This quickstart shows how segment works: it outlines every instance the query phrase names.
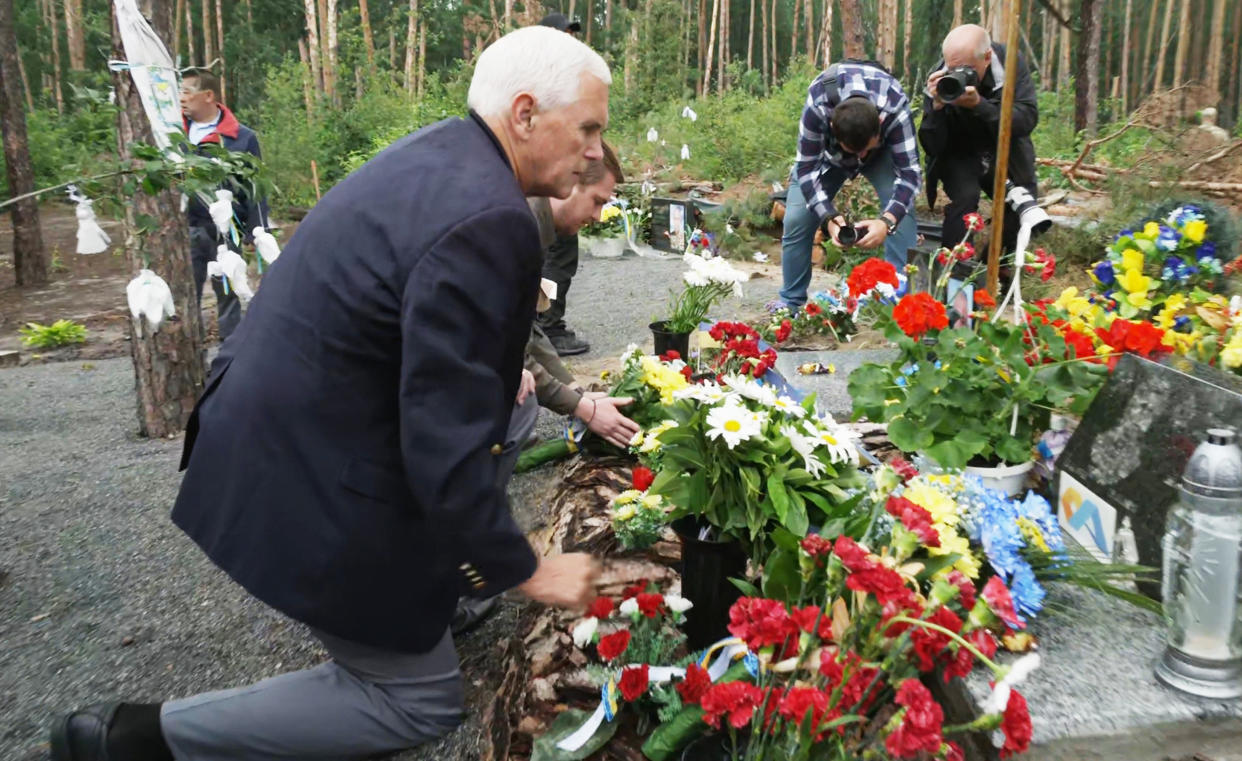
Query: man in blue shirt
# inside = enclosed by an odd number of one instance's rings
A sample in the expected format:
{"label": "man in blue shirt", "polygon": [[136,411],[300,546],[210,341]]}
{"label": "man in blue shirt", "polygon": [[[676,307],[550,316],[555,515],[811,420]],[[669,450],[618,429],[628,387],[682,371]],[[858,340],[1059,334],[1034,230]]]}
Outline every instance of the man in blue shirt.
{"label": "man in blue shirt", "polygon": [[831,65],[812,82],[800,123],[798,153],[787,198],[782,245],[783,286],[780,297],[792,308],[804,306],[811,277],[811,250],[816,230],[825,219],[834,244],[841,245],[838,233],[845,222],[832,201],[846,181],[862,173],[877,191],[883,210],[879,218],[854,222],[862,234],[856,245],[867,250],[884,246],[885,258],[901,270],[905,267],[907,252],[916,243],[917,231],[913,208],[921,177],[915,132],[908,99],[897,80],[877,64],[850,60]]}

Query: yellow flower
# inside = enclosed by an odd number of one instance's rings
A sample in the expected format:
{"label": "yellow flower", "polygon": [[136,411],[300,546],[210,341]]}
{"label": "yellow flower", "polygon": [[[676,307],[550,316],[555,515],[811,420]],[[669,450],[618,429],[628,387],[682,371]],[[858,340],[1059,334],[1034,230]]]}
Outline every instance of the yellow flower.
{"label": "yellow flower", "polygon": [[613,500],[615,506],[629,505],[634,503],[640,499],[643,493],[633,489],[620,492]]}
{"label": "yellow flower", "polygon": [[1185,333],[1175,332],[1170,330],[1165,332],[1163,341],[1164,345],[1171,347],[1177,353],[1185,355],[1192,354],[1194,350],[1203,336],[1200,331],[1195,331],[1189,334]]}
{"label": "yellow flower", "polygon": [[910,481],[902,496],[928,511],[934,523],[949,526],[955,526],[958,522],[958,505],[952,498],[940,490],[925,482],[920,482],[923,476]]}
{"label": "yellow flower", "polygon": [[1154,240],[1158,238],[1159,234],[1159,224],[1153,221],[1149,221],[1145,225],[1142,231],[1133,236],[1137,238],[1144,238],[1150,240]]}
{"label": "yellow flower", "polygon": [[1144,264],[1144,255],[1141,251],[1131,248],[1122,253],[1122,271],[1136,271],[1141,274]]}
{"label": "yellow flower", "polygon": [[1118,279],[1118,284],[1130,294],[1145,294],[1150,288],[1152,279],[1144,275],[1140,269],[1126,269]]}
{"label": "yellow flower", "polygon": [[1056,307],[1065,311],[1072,316],[1079,316],[1089,311],[1092,305],[1086,297],[1080,296],[1077,288],[1072,286],[1065,289],[1053,304]]}
{"label": "yellow flower", "polygon": [[661,403],[667,405],[672,404],[674,400],[674,392],[688,386],[688,382],[682,374],[652,356],[643,356],[640,362],[640,366],[643,372],[640,378],[641,382],[659,391],[661,396]]}
{"label": "yellow flower", "polygon": [[1034,545],[1043,552],[1051,552],[1050,548],[1046,542],[1042,531],[1036,523],[1030,519],[1025,517],[1018,517],[1015,522],[1019,528],[1021,533],[1026,540]]}
{"label": "yellow flower", "polygon": [[663,509],[663,497],[660,495],[652,494],[648,494],[641,497],[639,501],[643,508],[650,509]]}
{"label": "yellow flower", "polygon": [[1186,223],[1182,229],[1183,235],[1194,243],[1201,243],[1206,233],[1206,221],[1202,220],[1193,220]]}
{"label": "yellow flower", "polygon": [[614,205],[609,205],[604,207],[601,213],[601,222],[607,222],[617,217],[621,216],[621,212],[619,208]]}
{"label": "yellow flower", "polygon": [[1242,331],[1235,334],[1225,347],[1221,353],[1221,361],[1224,366],[1231,369],[1242,367]]}
{"label": "yellow flower", "polygon": [[929,554],[936,556],[955,554],[961,555],[951,567],[946,567],[936,576],[945,575],[955,568],[969,578],[974,579],[978,577],[980,569],[980,562],[971,550],[969,541],[947,526],[938,524],[935,526],[940,536],[940,546],[935,548],[929,548]]}
{"label": "yellow flower", "polygon": [[614,519],[621,521],[627,521],[633,518],[636,514],[636,508],[631,504],[627,504],[617,509],[614,514]]}

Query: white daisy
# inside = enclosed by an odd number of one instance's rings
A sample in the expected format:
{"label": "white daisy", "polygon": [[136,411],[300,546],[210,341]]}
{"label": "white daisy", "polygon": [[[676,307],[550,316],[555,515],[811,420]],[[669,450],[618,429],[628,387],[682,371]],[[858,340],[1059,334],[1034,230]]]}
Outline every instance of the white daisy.
{"label": "white daisy", "polygon": [[620,614],[629,616],[634,615],[639,613],[639,608],[636,598],[632,597],[620,603],[618,610]]}
{"label": "white daisy", "polygon": [[853,446],[848,436],[843,435],[840,428],[817,427],[809,421],[804,425],[804,429],[817,445],[824,447],[828,450],[830,463],[850,462],[855,459]]}
{"label": "white daisy", "polygon": [[683,279],[686,284],[693,287],[701,287],[709,285],[709,280],[707,276],[700,272],[695,270],[688,270],[683,275]]}
{"label": "white daisy", "polygon": [[804,467],[813,477],[818,477],[825,471],[825,464],[813,453],[818,444],[817,440],[804,436],[794,427],[790,425],[781,427],[781,433],[789,439],[795,451],[803,457]]}
{"label": "white daisy", "polygon": [[723,439],[731,450],[738,444],[760,434],[760,425],[752,411],[736,403],[728,403],[709,410],[706,421],[709,427],[707,434],[710,439]]}
{"label": "white daisy", "polygon": [[766,407],[773,407],[776,401],[776,394],[769,388],[743,375],[731,375],[724,378],[725,385],[745,398],[758,402]]}
{"label": "white daisy", "polygon": [[667,593],[664,597],[664,602],[671,611],[675,613],[682,613],[693,607],[693,603],[689,600],[683,597]]}
{"label": "white daisy", "polygon": [[771,406],[776,410],[791,418],[800,419],[806,415],[806,410],[791,398],[787,396],[782,395],[775,398]]}
{"label": "white daisy", "polygon": [[583,648],[593,640],[598,627],[598,619],[595,617],[588,617],[575,626],[572,631],[572,638],[576,647]]}

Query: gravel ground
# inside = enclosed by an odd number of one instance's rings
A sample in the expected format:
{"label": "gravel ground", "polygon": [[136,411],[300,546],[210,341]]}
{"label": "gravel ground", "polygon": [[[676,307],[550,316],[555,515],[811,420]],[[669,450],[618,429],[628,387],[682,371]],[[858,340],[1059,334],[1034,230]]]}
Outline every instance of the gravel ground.
{"label": "gravel ground", "polygon": [[[52,715],[75,706],[108,699],[157,700],[245,684],[319,662],[324,654],[302,627],[252,599],[212,565],[167,519],[179,484],[180,439],[152,441],[136,437],[132,368],[127,357],[90,363],[67,362],[0,370],[0,665],[0,758],[11,761],[46,758],[46,731]],[[659,317],[682,268],[681,262],[629,257],[617,260],[586,259],[570,293],[569,323],[592,343],[592,352],[574,361],[582,372],[612,360],[631,342],[651,344],[646,324]],[[514,622],[520,602],[506,601],[500,614],[458,644],[474,707],[488,697],[491,689],[484,666]],[[515,478],[510,490],[516,515],[527,529],[537,525],[558,471],[548,468]],[[477,734],[470,723],[439,743],[399,756],[403,759],[477,758]],[[721,315],[755,311],[779,289],[779,266],[754,266],[763,275],[749,284],[744,301],[723,306]],[[554,435],[558,422],[545,414],[539,426],[544,435]]]}

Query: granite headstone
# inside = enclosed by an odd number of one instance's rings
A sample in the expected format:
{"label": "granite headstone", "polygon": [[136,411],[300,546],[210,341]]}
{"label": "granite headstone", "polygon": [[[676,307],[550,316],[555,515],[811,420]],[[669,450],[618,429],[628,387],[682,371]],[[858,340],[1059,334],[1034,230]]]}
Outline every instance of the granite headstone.
{"label": "granite headstone", "polygon": [[[1140,564],[1161,567],[1161,542],[1168,508],[1176,502],[1181,475],[1188,458],[1210,427],[1242,427],[1242,379],[1182,357],[1168,357],[1156,362],[1126,353],[1096,397],[1057,462],[1055,490],[1058,497],[1058,515],[1065,532],[1102,560],[1113,557],[1116,531],[1128,517],[1133,532]],[[1158,598],[1160,589],[1155,583],[1142,585],[1143,592]]]}

